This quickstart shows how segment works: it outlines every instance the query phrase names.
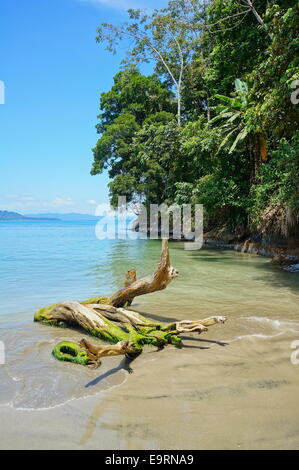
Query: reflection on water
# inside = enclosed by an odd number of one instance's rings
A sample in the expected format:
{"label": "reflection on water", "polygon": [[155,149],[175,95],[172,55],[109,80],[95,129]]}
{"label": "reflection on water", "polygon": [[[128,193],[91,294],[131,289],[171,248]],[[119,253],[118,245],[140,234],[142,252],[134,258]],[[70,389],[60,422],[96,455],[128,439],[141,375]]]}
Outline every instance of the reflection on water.
{"label": "reflection on water", "polygon": [[111,293],[122,285],[125,271],[136,267],[139,277],[152,272],[160,254],[160,242],[140,240],[96,240],[93,223],[20,223],[0,226],[0,282],[1,294],[0,317],[0,340],[5,341],[8,364],[0,368],[0,404],[10,404],[16,408],[38,409],[56,406],[77,398],[99,396],[99,403],[87,420],[85,430],[78,440],[83,445],[90,444],[103,429],[113,431],[124,448],[215,448],[217,444],[229,448],[233,441],[235,447],[269,447],[271,442],[287,447],[296,444],[294,434],[298,429],[299,414],[296,397],[298,392],[299,368],[290,364],[291,342],[299,338],[299,275],[280,270],[265,258],[223,250],[204,249],[197,252],[183,250],[183,243],[170,243],[172,263],[180,272],[179,277],[164,291],[136,298],[133,307],[148,316],[161,321],[203,318],[212,315],[228,316],[227,324],[213,326],[199,337],[194,335],[184,337],[185,347],[180,351],[171,346],[158,353],[150,347],[130,365],[135,373],[129,375],[128,364],[116,357],[104,359],[100,369],[93,370],[57,361],[50,354],[54,344],[63,339],[79,340],[83,334],[75,330],[56,329],[32,323],[33,312],[36,308],[62,300],[74,300]]}

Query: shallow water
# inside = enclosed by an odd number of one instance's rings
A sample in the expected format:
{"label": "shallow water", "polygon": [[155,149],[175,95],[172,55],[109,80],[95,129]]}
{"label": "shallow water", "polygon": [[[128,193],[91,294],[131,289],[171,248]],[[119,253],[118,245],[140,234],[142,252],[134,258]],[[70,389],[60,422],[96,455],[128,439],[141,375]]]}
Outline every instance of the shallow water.
{"label": "shallow water", "polygon": [[[0,340],[6,343],[6,364],[0,366],[0,414],[9,405],[12,414],[27,411],[25,420],[34,420],[33,410],[49,410],[85,398],[83,410],[94,400],[99,401],[84,417],[85,426],[76,428],[75,416],[68,415],[66,421],[75,434],[69,436],[69,447],[101,447],[97,436],[104,431],[112,448],[299,448],[299,413],[297,402],[299,379],[299,365],[290,364],[291,343],[299,338],[299,274],[282,271],[271,264],[267,258],[223,250],[204,249],[199,251],[184,251],[182,243],[170,243],[172,263],[180,272],[179,277],[164,291],[135,299],[134,308],[153,318],[168,321],[174,319],[198,319],[213,315],[227,315],[226,325],[216,325],[200,336],[194,335],[184,338],[185,347],[180,351],[171,346],[160,352],[150,348],[130,365],[135,373],[128,374],[128,363],[117,358],[104,358],[102,367],[96,371],[57,361],[50,354],[54,344],[63,339],[79,339],[83,334],[74,330],[54,328],[32,323],[34,309],[62,300],[80,300],[91,296],[109,294],[122,285],[124,272],[133,267],[137,268],[139,276],[150,273],[159,257],[160,242],[140,240],[99,240],[94,236],[94,222],[11,222],[0,224],[0,284],[1,294],[0,317]],[[6,446],[12,445],[15,428],[9,433],[12,418],[7,417]],[[56,432],[47,429],[47,441],[60,448]],[[26,433],[20,435],[17,446],[26,446]],[[36,429],[41,440],[43,431]]]}

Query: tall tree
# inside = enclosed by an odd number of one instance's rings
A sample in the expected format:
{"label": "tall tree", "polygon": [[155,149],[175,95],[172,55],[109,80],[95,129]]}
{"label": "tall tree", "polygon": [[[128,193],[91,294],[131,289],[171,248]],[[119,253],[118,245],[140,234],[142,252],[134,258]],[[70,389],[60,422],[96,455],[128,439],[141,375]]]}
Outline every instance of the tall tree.
{"label": "tall tree", "polygon": [[154,61],[157,69],[161,74],[165,74],[169,82],[174,89],[176,94],[177,106],[177,122],[180,127],[182,119],[182,90],[184,83],[184,74],[187,66],[192,59],[197,41],[194,15],[193,11],[193,29],[190,25],[191,18],[190,9],[190,5],[195,9],[197,4],[194,0],[190,0],[186,2],[176,0],[169,3],[168,7],[162,10],[155,10],[153,14],[148,14],[141,10],[128,9],[129,21],[119,26],[106,23],[102,23],[98,30],[98,34],[96,40],[100,43],[106,42],[108,50],[115,53],[120,42],[126,38],[130,38],[133,42],[132,48],[128,52],[125,63],[141,63]]}

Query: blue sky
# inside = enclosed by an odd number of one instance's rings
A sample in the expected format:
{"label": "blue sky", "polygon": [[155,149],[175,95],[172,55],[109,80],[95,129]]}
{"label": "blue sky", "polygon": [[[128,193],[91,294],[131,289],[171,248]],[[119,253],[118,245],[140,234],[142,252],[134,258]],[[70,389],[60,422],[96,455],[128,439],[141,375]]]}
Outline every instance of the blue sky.
{"label": "blue sky", "polygon": [[0,210],[14,210],[22,213],[45,212],[84,212],[93,213],[97,204],[108,202],[107,175],[89,176],[93,156],[91,150],[98,138],[95,129],[100,93],[110,89],[114,75],[118,70],[122,55],[113,56],[94,41],[97,26],[102,22],[121,23],[126,17],[126,10],[131,7],[151,8],[160,7],[167,1],[149,0],[1,0],[0,33],[0,47],[1,53],[0,80],[5,83],[5,104],[0,106]]}

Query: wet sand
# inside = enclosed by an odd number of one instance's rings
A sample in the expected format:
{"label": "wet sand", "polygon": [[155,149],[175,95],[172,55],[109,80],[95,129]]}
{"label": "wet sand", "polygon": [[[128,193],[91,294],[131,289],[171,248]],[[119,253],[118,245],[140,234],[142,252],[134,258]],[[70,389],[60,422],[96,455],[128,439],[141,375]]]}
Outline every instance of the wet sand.
{"label": "wet sand", "polygon": [[75,399],[54,408],[35,410],[23,410],[8,406],[1,407],[1,448],[90,449],[293,449],[299,449],[298,369],[289,362],[289,345],[294,335],[286,333],[275,338],[245,339],[235,341],[226,346],[209,342],[222,335],[214,335],[202,341],[185,340],[187,347],[178,352],[174,347],[158,353],[148,351],[145,358],[137,358],[132,365],[134,372],[128,376],[127,380],[111,389],[83,398]]}
{"label": "wet sand", "polygon": [[[271,266],[266,259],[229,252],[186,253],[179,249],[174,254],[174,265],[181,271],[181,277],[165,291],[136,299],[134,309],[162,320],[177,318],[199,319],[213,314],[228,315],[227,324],[212,326],[206,334],[184,337],[184,347],[179,350],[171,345],[160,352],[148,346],[142,355],[129,364],[134,372],[130,373],[126,361],[115,358],[105,358],[100,369],[96,371],[56,361],[49,353],[56,342],[64,338],[77,339],[83,335],[78,331],[53,328],[34,324],[26,320],[13,324],[3,324],[1,335],[8,345],[7,364],[0,367],[1,390],[0,395],[1,436],[0,448],[21,449],[270,449],[299,449],[299,409],[298,405],[299,365],[293,365],[290,360],[292,341],[299,340],[299,311],[298,278],[289,273],[282,273]],[[10,346],[14,343],[18,345],[15,350]]]}

